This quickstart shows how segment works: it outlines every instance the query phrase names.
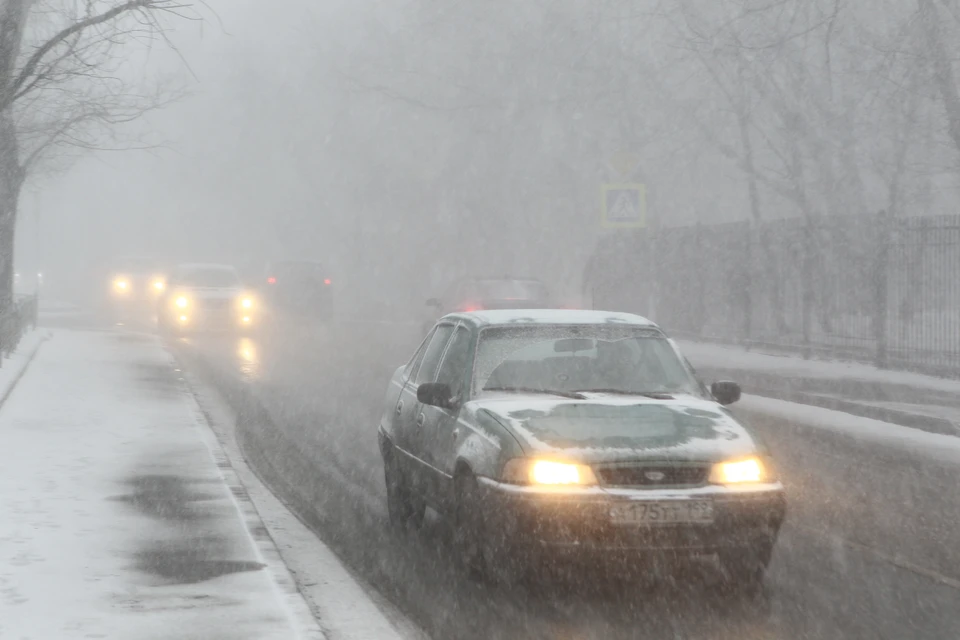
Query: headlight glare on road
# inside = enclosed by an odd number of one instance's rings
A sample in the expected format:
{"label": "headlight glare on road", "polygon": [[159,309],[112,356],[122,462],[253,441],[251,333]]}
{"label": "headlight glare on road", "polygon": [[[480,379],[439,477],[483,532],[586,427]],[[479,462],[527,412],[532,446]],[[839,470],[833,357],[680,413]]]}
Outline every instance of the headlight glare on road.
{"label": "headlight glare on road", "polygon": [[184,296],[178,296],[175,300],[175,304],[178,308],[185,309],[189,304],[189,300]]}
{"label": "headlight glare on road", "polygon": [[595,475],[590,467],[585,465],[547,460],[517,458],[509,461],[505,466],[502,475],[502,481],[514,484],[527,484],[553,486],[560,485],[593,485],[598,484]]}
{"label": "headlight glare on road", "polygon": [[766,465],[758,458],[753,457],[744,459],[715,464],[710,475],[710,482],[716,484],[734,484],[767,482],[771,479]]}

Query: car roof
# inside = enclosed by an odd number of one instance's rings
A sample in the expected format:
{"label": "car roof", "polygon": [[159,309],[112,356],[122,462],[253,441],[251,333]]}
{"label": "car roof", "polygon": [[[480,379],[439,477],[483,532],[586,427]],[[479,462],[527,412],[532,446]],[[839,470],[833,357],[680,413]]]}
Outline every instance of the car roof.
{"label": "car roof", "polygon": [[282,260],[275,260],[267,263],[268,267],[272,266],[285,265],[283,266],[292,265],[317,266],[323,266],[322,262],[318,260],[298,259],[284,259]]}
{"label": "car roof", "polygon": [[209,270],[218,270],[236,272],[236,270],[232,265],[213,263],[185,263],[179,265],[176,267],[178,271]]}
{"label": "car roof", "polygon": [[656,324],[641,316],[628,313],[597,310],[547,309],[510,309],[508,310],[483,310],[448,314],[445,318],[450,319],[456,318],[479,327],[503,325],[515,326],[520,324],[571,325],[610,324],[627,325],[658,328]]}

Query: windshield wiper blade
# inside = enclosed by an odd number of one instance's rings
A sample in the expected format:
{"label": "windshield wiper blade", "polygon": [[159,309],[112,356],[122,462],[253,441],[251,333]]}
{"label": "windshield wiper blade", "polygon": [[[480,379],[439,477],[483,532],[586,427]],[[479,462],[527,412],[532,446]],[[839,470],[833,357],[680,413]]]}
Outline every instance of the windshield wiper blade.
{"label": "windshield wiper blade", "polygon": [[524,393],[530,393],[556,395],[573,399],[585,399],[583,395],[576,391],[570,391],[550,390],[526,387],[509,386],[511,387],[484,387],[482,391],[500,391]]}
{"label": "windshield wiper blade", "polygon": [[634,391],[611,388],[592,388],[590,389],[581,389],[575,390],[575,393],[604,393],[620,395],[632,395],[648,397],[656,399],[666,396],[672,397],[675,392],[665,391]]}

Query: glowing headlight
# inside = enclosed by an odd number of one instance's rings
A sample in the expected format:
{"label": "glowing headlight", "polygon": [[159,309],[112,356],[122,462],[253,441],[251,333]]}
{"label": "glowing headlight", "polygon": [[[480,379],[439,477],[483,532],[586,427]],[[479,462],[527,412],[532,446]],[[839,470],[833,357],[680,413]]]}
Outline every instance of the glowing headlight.
{"label": "glowing headlight", "polygon": [[186,308],[189,304],[189,300],[183,296],[178,296],[175,301],[175,305],[180,308]]}
{"label": "glowing headlight", "polygon": [[155,280],[153,283],[153,288],[157,291],[162,291],[165,289],[165,285],[164,281],[160,280]]}
{"label": "glowing headlight", "polygon": [[114,281],[114,285],[117,289],[121,291],[126,291],[129,287],[129,282],[123,279],[118,279]]}
{"label": "glowing headlight", "polygon": [[502,475],[502,481],[517,484],[554,485],[597,485],[597,480],[591,468],[585,465],[544,460],[518,458],[509,461],[505,466]]}
{"label": "glowing headlight", "polygon": [[252,308],[254,303],[252,298],[246,297],[241,299],[241,304],[242,308],[247,309],[248,309]]}
{"label": "glowing headlight", "polygon": [[709,481],[715,484],[731,484],[768,482],[772,480],[772,474],[759,458],[749,458],[741,460],[715,464],[712,470]]}

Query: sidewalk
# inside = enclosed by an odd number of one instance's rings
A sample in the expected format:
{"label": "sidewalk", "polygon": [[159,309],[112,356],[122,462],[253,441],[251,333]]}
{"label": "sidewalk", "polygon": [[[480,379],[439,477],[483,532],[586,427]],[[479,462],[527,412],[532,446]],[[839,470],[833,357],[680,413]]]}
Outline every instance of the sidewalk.
{"label": "sidewalk", "polygon": [[681,350],[705,380],[731,379],[740,383],[745,393],[816,406],[944,435],[960,436],[960,381],[940,378],[915,373],[880,369],[866,364],[809,359],[697,342],[678,341]]}
{"label": "sidewalk", "polygon": [[260,551],[212,455],[209,432],[193,398],[179,380],[170,359],[153,337],[119,333],[58,331],[40,350],[0,411],[0,613],[0,637],[39,640],[75,638],[284,639],[323,637],[299,594],[277,584],[278,567]]}

